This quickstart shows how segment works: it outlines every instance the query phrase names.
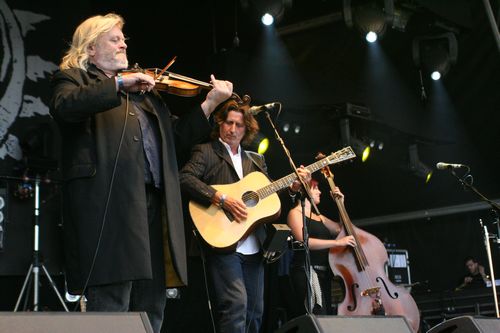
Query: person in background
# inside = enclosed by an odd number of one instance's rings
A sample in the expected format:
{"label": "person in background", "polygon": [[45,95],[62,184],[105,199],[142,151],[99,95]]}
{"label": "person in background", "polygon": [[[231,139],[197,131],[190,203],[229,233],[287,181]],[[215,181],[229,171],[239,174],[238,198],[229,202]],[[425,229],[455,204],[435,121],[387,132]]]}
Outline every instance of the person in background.
{"label": "person in background", "polygon": [[465,266],[468,272],[464,277],[462,283],[456,290],[473,289],[477,289],[486,287],[486,283],[490,280],[486,273],[484,266],[480,265],[476,259],[472,257],[468,257],[465,261]]}

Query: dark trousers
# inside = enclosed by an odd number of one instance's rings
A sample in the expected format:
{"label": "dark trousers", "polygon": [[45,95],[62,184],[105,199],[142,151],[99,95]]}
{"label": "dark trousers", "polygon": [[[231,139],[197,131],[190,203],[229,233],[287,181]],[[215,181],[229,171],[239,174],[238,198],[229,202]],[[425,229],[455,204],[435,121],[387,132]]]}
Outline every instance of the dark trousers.
{"label": "dark trousers", "polygon": [[[290,270],[290,276],[295,302],[290,307],[290,318],[297,317],[306,314],[306,305],[307,291],[309,283],[303,266],[292,266]],[[322,295],[322,300],[323,306],[313,305],[312,313],[318,315],[329,315],[333,314],[331,296],[331,281],[333,277],[332,273],[328,270],[316,270]]]}
{"label": "dark trousers", "polygon": [[258,333],[262,322],[264,302],[263,298],[264,290],[264,266],[261,254],[249,255],[243,255],[238,253],[226,254],[221,254],[209,253],[207,258],[210,275],[213,288],[212,293],[215,298],[216,312],[216,316],[218,323],[218,331],[221,333]]}
{"label": "dark trousers", "polygon": [[162,228],[161,217],[161,200],[162,196],[161,191],[147,185],[146,191],[147,199],[150,245],[153,280],[146,280],[126,281],[107,285],[89,286],[86,293],[87,303],[87,311],[123,312],[130,311],[144,311],[147,313],[153,329],[155,333],[159,333],[161,328],[166,300],[165,276],[164,265]]}

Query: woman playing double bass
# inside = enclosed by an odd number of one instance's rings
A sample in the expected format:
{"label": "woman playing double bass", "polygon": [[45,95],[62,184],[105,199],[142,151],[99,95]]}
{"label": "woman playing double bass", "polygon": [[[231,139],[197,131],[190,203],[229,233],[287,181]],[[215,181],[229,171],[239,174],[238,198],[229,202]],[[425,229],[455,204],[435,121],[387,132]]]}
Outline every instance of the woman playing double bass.
{"label": "woman playing double bass", "polygon": [[[354,226],[351,221],[345,209],[343,195],[335,185],[333,181],[333,177],[327,165],[322,171],[330,186],[332,197],[337,205],[342,225],[323,217],[311,214],[310,203],[306,201],[305,210],[309,223],[309,244],[312,270],[311,274],[312,298],[315,303],[324,301],[323,310],[312,307],[314,313],[324,314],[330,304],[328,298],[323,297],[330,294],[329,281],[331,276],[330,269],[343,280],[346,293],[343,301],[337,305],[338,314],[350,316],[363,315],[397,315],[405,317],[413,332],[417,332],[419,327],[419,312],[414,300],[407,291],[392,284],[387,277],[384,270],[384,265],[387,261],[387,253],[382,243],[379,239],[365,231]],[[304,269],[300,270],[301,266],[304,261],[304,253],[294,256],[290,273],[293,285],[299,298],[298,304],[302,304],[306,296],[307,281]],[[295,238],[302,241],[302,224],[301,207],[297,206],[289,212],[288,223]],[[314,201],[319,203],[320,192],[316,183],[311,186]],[[323,298],[319,300],[314,285],[319,279]],[[321,261],[319,269],[315,266]],[[327,268],[324,272],[323,264]]]}
{"label": "woman playing double bass", "polygon": [[[338,247],[355,246],[355,241],[353,236],[347,236],[336,239],[341,229],[340,224],[322,215],[318,215],[312,212],[310,200],[306,200],[304,209],[307,222],[309,236],[308,241],[311,263],[311,280],[318,281],[320,285],[312,288],[314,303],[312,305],[312,310],[314,314],[332,314],[332,310],[331,297],[324,297],[331,294],[331,284],[332,274],[328,262],[329,248]],[[292,306],[293,310],[291,316],[295,317],[306,313],[306,302],[308,283],[308,279],[305,270],[305,255],[304,251],[295,251],[290,270],[290,276],[296,300]],[[299,201],[297,205],[288,213],[287,222],[295,239],[302,242],[303,240],[303,226],[302,207]],[[316,205],[320,203],[321,192],[318,186],[318,181],[312,179],[310,185],[312,197]],[[335,188],[333,194],[343,201],[344,197],[339,188]]]}

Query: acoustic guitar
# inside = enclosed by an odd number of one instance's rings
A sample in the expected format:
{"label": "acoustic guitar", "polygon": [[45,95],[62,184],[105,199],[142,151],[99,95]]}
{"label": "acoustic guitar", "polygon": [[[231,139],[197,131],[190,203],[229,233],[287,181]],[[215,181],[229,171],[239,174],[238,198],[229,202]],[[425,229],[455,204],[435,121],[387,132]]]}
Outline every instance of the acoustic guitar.
{"label": "acoustic guitar", "polygon": [[[216,190],[236,198],[240,198],[247,207],[247,219],[238,223],[229,212],[213,204],[208,207],[194,201],[190,201],[189,206],[190,215],[199,233],[206,242],[215,249],[226,250],[235,248],[237,242],[249,234],[262,223],[270,222],[279,217],[281,206],[280,200],[276,192],[292,184],[297,178],[295,172],[271,183],[262,172],[252,172],[236,183],[221,185],[212,185]],[[312,173],[328,165],[334,164],[351,159],[356,156],[351,147],[346,147],[306,167]]]}

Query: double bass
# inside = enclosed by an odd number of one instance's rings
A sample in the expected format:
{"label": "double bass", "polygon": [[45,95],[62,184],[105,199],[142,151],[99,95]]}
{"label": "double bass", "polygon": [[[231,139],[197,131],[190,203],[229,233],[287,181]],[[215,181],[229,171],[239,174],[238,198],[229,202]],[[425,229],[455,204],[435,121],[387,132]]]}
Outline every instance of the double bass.
{"label": "double bass", "polygon": [[[332,194],[336,186],[333,180],[333,175],[328,166],[320,170],[328,182],[331,189],[330,193],[338,208],[341,221],[341,230],[337,238],[352,235],[356,243],[356,247],[334,247],[329,250],[329,264],[334,273],[342,278],[345,288],[345,298],[338,306],[338,315],[347,315],[351,316],[362,315],[399,315],[405,317],[414,333],[418,331],[420,317],[418,308],[412,296],[403,288],[393,285],[386,275],[384,267],[388,260],[388,254],[382,242],[375,236],[353,225],[346,211],[343,201]],[[316,158],[321,158],[321,152]]]}

